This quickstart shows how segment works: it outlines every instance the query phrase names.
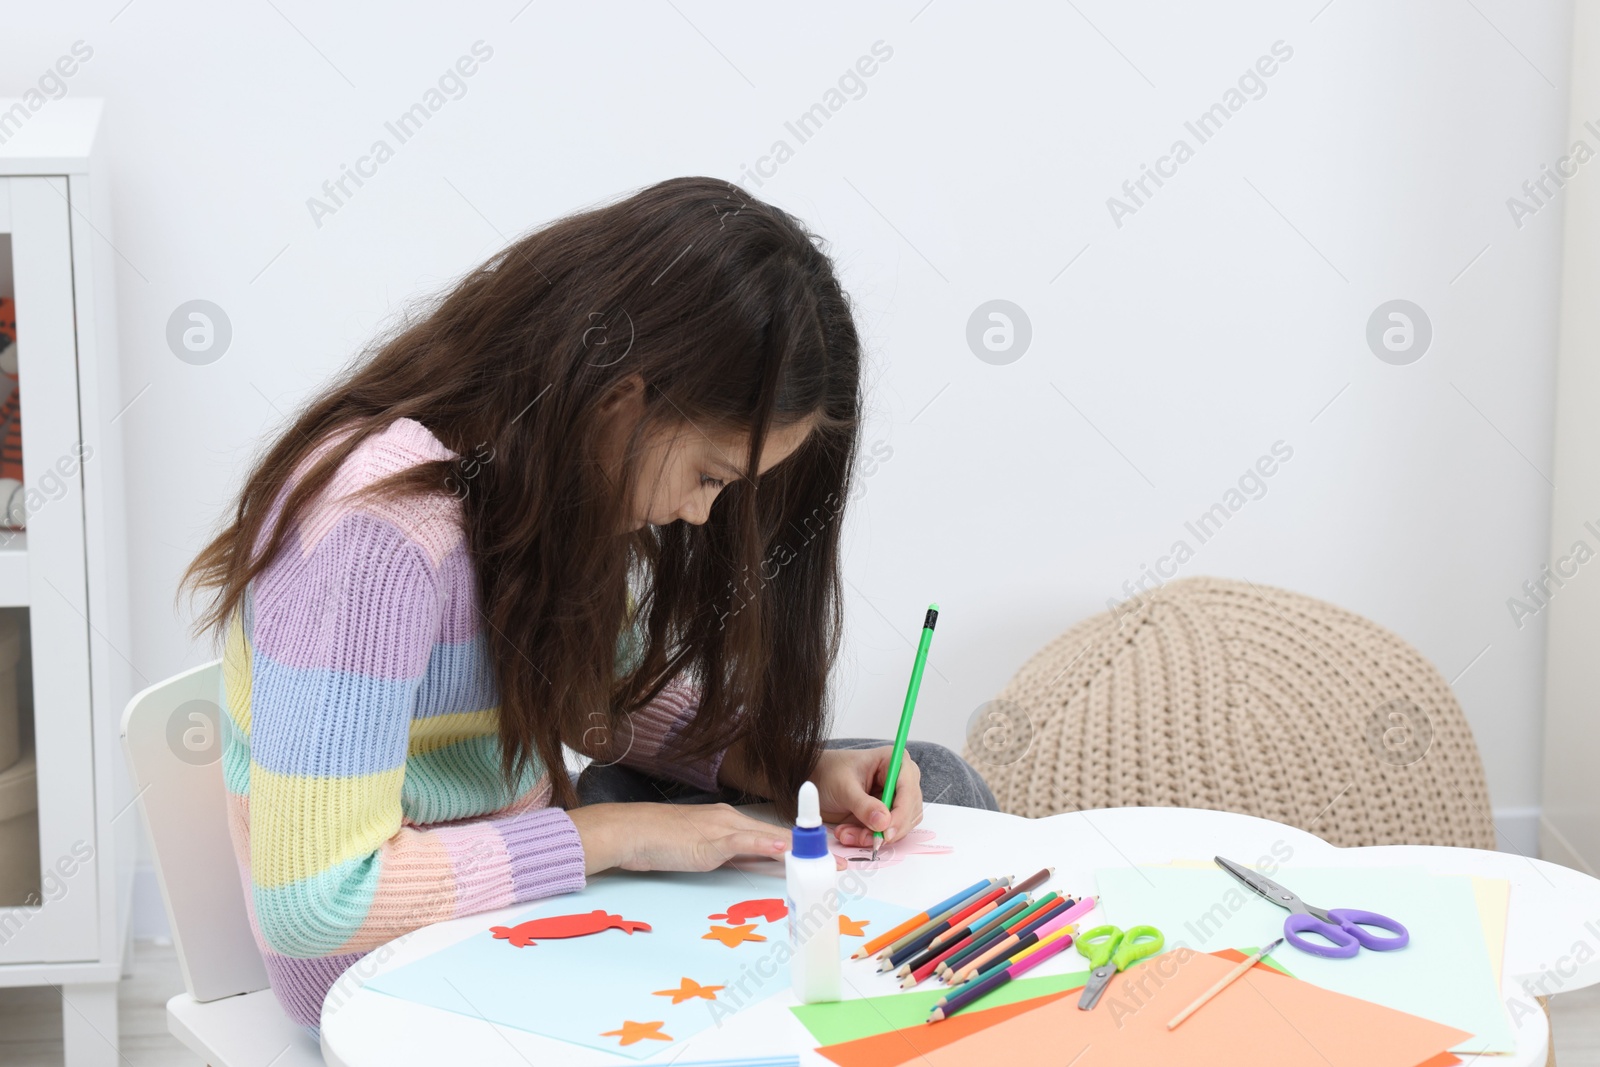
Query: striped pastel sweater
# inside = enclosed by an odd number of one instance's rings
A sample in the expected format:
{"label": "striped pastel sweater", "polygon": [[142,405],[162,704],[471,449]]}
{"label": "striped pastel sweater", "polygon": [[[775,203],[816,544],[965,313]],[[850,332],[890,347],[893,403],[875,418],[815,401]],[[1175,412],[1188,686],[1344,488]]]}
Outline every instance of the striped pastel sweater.
{"label": "striped pastel sweater", "polygon": [[[223,766],[232,836],[245,887],[249,916],[273,989],[290,1017],[315,1029],[326,992],[351,964],[381,944],[429,923],[579,889],[586,883],[582,842],[567,812],[548,805],[552,787],[544,767],[533,766],[512,786],[501,776],[496,687],[480,629],[476,587],[456,499],[444,496],[379,503],[349,501],[347,494],[403,468],[455,455],[414,420],[402,419],[360,444],[248,592],[226,635],[223,671]],[[716,788],[720,756],[688,766],[670,759],[671,742],[696,711],[694,691],[675,686],[633,717],[634,743],[622,763],[708,789]]]}

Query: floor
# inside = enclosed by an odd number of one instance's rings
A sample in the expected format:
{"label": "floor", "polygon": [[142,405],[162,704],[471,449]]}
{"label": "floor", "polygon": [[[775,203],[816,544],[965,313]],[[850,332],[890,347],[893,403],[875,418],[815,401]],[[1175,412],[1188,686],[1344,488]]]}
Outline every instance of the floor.
{"label": "floor", "polygon": [[[183,986],[173,947],[165,943],[137,942],[133,978],[124,981],[119,1013],[121,1063],[129,1067],[200,1067],[204,1064],[166,1031],[164,1001]],[[62,1062],[60,997],[52,988],[0,989],[0,1067],[60,1067]],[[1557,1063],[1562,1067],[1600,1067],[1600,985],[1554,998],[1551,1002]]]}

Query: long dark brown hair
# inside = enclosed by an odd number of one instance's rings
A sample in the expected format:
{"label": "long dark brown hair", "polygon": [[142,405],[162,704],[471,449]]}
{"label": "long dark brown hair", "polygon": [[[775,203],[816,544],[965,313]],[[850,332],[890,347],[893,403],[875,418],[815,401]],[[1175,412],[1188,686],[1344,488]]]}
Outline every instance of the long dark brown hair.
{"label": "long dark brown hair", "polygon": [[[212,592],[196,629],[220,632],[243,602],[247,585],[278,554],[302,513],[360,442],[403,416],[419,421],[458,457],[408,468],[369,489],[385,497],[452,492],[460,498],[478,589],[482,628],[499,688],[503,770],[513,781],[536,757],[551,776],[555,803],[575,804],[561,745],[579,748],[601,722],[626,750],[624,714],[641,708],[677,679],[699,686],[699,711],[679,750],[686,759],[705,757],[741,737],[748,764],[785,812],[814,764],[828,725],[827,682],[842,630],[839,537],[861,417],[860,345],[851,310],[821,241],[796,218],[728,183],[702,176],[665,180],[616,202],[559,219],[516,240],[374,343],[279,436],[252,469],[228,526],[193,560],[180,587]],[[744,477],[722,489],[703,526],[678,522],[628,533],[639,449],[649,429],[671,426],[750,439]],[[643,379],[646,415],[627,437],[620,479],[606,470],[602,403],[629,374]],[[801,420],[815,422],[800,449],[761,477],[757,463],[770,430]],[[630,589],[637,599],[632,664],[613,656],[627,623]]]}

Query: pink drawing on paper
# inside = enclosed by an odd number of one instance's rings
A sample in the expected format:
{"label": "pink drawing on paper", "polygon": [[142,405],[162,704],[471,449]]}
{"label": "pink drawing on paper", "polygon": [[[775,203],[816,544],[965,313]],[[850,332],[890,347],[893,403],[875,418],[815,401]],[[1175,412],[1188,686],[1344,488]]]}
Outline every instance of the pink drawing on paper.
{"label": "pink drawing on paper", "polygon": [[872,850],[870,846],[865,847],[845,846],[830,834],[829,842],[831,854],[845,859],[849,869],[864,870],[876,869],[895,865],[903,861],[906,857],[920,855],[942,855],[953,851],[953,846],[935,843],[933,830],[918,828],[910,831],[902,840],[879,846],[877,860],[871,860]]}

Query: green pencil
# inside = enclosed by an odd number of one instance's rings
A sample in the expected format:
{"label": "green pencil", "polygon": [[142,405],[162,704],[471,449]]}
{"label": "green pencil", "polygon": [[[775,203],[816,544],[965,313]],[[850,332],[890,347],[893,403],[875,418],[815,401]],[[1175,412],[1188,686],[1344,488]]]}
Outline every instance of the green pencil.
{"label": "green pencil", "polygon": [[[937,603],[930,605],[926,613],[886,777],[882,800],[886,808],[891,811],[897,781],[904,755],[915,706],[939,610]],[[874,831],[873,861],[877,858],[878,847],[883,838],[882,831]]]}

